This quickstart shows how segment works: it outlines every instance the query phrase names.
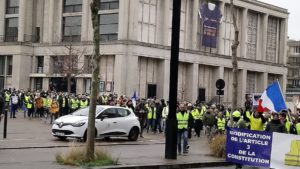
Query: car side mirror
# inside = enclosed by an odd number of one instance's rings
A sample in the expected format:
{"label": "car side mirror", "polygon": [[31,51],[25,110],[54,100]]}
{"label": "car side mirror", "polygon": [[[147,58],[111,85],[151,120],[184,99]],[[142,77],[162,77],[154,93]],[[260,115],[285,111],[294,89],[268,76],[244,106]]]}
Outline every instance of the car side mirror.
{"label": "car side mirror", "polygon": [[107,119],[108,115],[103,114],[105,115],[101,115],[100,118],[102,122],[106,117]]}

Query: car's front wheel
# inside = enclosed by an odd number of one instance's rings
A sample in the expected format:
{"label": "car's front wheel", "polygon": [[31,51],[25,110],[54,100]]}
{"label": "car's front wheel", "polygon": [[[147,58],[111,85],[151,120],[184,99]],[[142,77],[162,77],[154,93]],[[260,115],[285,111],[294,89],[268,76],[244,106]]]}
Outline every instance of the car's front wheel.
{"label": "car's front wheel", "polygon": [[[83,142],[86,142],[87,140],[87,130],[86,130],[83,136]],[[97,129],[95,129],[95,140],[97,137]]]}
{"label": "car's front wheel", "polygon": [[137,140],[139,135],[139,131],[138,127],[133,127],[130,131],[128,137],[129,140],[132,141],[136,141]]}

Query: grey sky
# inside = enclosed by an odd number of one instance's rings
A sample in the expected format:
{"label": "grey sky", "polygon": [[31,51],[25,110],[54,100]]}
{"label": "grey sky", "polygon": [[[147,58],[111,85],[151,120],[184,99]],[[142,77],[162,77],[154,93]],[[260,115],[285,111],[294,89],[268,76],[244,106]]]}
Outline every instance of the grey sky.
{"label": "grey sky", "polygon": [[288,35],[290,39],[299,40],[300,40],[300,8],[299,10],[300,4],[300,0],[258,0],[264,2],[288,9],[289,14],[290,13],[289,17],[288,26]]}

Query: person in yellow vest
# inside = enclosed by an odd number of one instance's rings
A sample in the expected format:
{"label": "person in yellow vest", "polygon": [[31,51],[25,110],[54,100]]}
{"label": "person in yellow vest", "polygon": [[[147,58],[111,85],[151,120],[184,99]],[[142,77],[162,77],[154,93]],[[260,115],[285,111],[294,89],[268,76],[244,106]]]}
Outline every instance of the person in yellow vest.
{"label": "person in yellow vest", "polygon": [[153,132],[154,132],[155,123],[156,119],[156,109],[155,104],[154,102],[150,102],[149,104],[147,118],[147,127],[146,125],[147,133],[148,133],[149,131],[150,125]]}
{"label": "person in yellow vest", "polygon": [[43,98],[39,95],[38,94],[36,101],[36,115],[34,116],[39,116],[41,118],[43,114],[44,110],[44,109],[43,105],[44,107]]}
{"label": "person in yellow vest", "polygon": [[225,133],[226,119],[224,117],[222,112],[219,112],[217,116],[217,132],[220,134],[224,134]]}
{"label": "person in yellow vest", "polygon": [[179,105],[179,112],[177,112],[176,116],[178,123],[178,131],[177,138],[178,154],[181,155],[181,153],[182,153],[186,155],[188,152],[188,123],[190,115],[189,114],[186,110],[186,108],[184,104],[182,103],[180,104]]}
{"label": "person in yellow vest", "polygon": [[287,118],[287,111],[283,111],[279,114],[279,118],[281,122],[281,123],[285,125],[286,131],[288,134],[296,134],[295,128],[293,128],[293,126],[292,122],[290,122]]}
{"label": "person in yellow vest", "polygon": [[55,97],[53,97],[52,100],[50,108],[50,110],[49,110],[51,115],[50,122],[51,125],[53,121],[53,117],[54,119],[54,120],[58,118],[59,110],[59,103]]}
{"label": "person in yellow vest", "polygon": [[252,113],[251,114],[250,110],[247,110],[245,114],[246,114],[246,118],[245,119],[250,122],[250,130],[264,131],[264,125],[266,122],[266,120],[263,115],[263,112],[259,112],[255,111]]}
{"label": "person in yellow vest", "polygon": [[70,113],[71,113],[75,112],[78,108],[79,107],[78,102],[79,102],[77,98],[75,96],[71,96],[70,103]]}
{"label": "person in yellow vest", "polygon": [[33,115],[34,111],[34,98],[32,94],[30,97],[29,95],[27,106],[28,113],[28,117],[31,119]]}
{"label": "person in yellow vest", "polygon": [[203,119],[204,110],[200,106],[196,106],[196,108],[192,111],[192,115],[194,119],[194,125],[195,135],[198,137],[200,137],[201,128],[203,125],[202,121]]}
{"label": "person in yellow vest", "polygon": [[83,96],[81,100],[80,101],[80,108],[84,108],[89,106],[88,99],[87,101],[86,96]]}
{"label": "person in yellow vest", "polygon": [[297,121],[296,125],[296,129],[297,135],[300,135],[300,118],[298,118]]}

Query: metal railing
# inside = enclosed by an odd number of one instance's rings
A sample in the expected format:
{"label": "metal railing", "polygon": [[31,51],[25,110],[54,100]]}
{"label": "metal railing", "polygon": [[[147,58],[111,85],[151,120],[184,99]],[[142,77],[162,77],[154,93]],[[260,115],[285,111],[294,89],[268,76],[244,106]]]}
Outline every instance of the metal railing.
{"label": "metal railing", "polygon": [[10,36],[4,35],[0,35],[0,42],[17,42],[18,40],[18,36],[16,35]]}

